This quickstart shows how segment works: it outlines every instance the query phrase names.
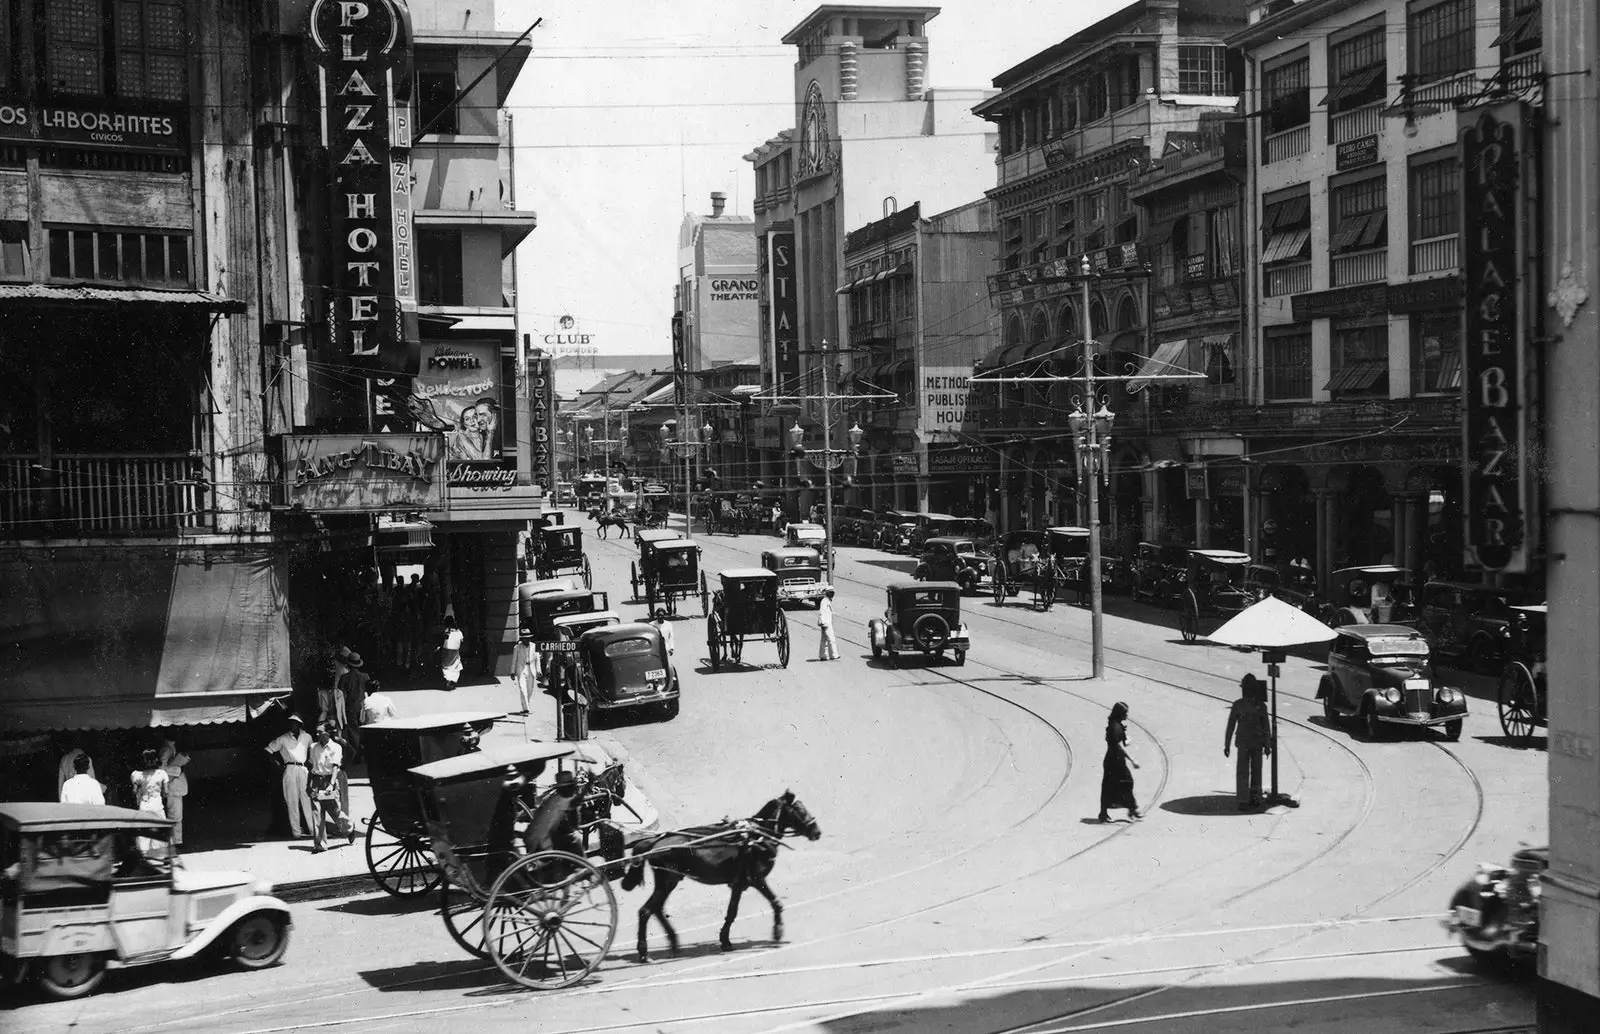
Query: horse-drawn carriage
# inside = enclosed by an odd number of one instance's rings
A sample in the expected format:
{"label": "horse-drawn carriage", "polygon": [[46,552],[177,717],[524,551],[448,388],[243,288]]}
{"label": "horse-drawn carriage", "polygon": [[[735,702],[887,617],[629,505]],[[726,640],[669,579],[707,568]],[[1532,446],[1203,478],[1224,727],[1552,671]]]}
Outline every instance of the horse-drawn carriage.
{"label": "horse-drawn carriage", "polygon": [[1025,586],[1033,592],[1033,608],[1046,612],[1057,599],[1065,581],[1065,575],[1051,549],[1051,538],[1048,532],[1037,530],[1022,530],[1007,533],[1000,539],[991,571],[992,592],[996,604],[1003,604],[1008,597],[1018,595]]}
{"label": "horse-drawn carriage", "polygon": [[1194,642],[1202,633],[1203,619],[1227,619],[1237,614],[1260,599],[1260,594],[1247,587],[1246,580],[1252,559],[1248,554],[1232,550],[1212,549],[1194,549],[1189,551],[1185,585],[1180,598],[1180,631],[1184,642]]}
{"label": "horse-drawn carriage", "polygon": [[776,642],[780,666],[787,667],[790,656],[790,639],[786,616],[782,608],[778,575],[765,567],[724,570],[720,574],[721,588],[715,592],[707,626],[707,643],[712,670],[719,669],[724,659],[733,664],[741,664],[744,644],[749,639]]}
{"label": "horse-drawn carriage", "polygon": [[561,524],[545,524],[534,529],[535,542],[534,570],[539,579],[548,579],[565,572],[574,572],[580,575],[586,587],[592,586],[592,572],[590,560],[584,552],[581,527]]}
{"label": "horse-drawn carriage", "polygon": [[631,564],[630,579],[635,599],[643,599],[652,613],[660,603],[672,616],[677,613],[677,600],[701,596],[702,617],[709,613],[709,596],[704,575],[699,569],[700,545],[673,532],[662,529],[642,531],[637,533],[638,559]]}
{"label": "horse-drawn carriage", "polygon": [[1548,604],[1512,606],[1518,614],[1512,625],[1507,651],[1510,657],[1501,674],[1497,697],[1499,717],[1503,732],[1508,738],[1521,744],[1530,743],[1536,728],[1547,727],[1547,663],[1546,640]]}

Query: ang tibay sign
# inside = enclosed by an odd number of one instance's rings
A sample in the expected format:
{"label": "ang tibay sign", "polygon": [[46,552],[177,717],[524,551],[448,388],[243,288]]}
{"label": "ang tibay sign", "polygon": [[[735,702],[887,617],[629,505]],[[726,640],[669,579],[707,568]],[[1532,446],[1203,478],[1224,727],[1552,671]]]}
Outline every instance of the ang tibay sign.
{"label": "ang tibay sign", "polygon": [[443,508],[445,440],[441,434],[408,435],[289,435],[284,437],[284,464],[287,504],[313,512],[396,510],[438,510]]}

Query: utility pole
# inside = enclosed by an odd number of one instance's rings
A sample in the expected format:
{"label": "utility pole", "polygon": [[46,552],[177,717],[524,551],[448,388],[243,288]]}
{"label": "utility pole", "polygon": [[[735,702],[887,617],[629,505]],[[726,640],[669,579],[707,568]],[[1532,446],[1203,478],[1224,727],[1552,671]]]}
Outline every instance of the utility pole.
{"label": "utility pole", "polygon": [[[1098,440],[1098,420],[1091,418],[1087,423],[1089,448],[1084,458],[1089,526],[1089,568],[1091,615],[1091,678],[1098,680],[1104,677],[1103,610],[1103,591],[1101,561],[1101,543],[1098,483],[1093,462],[1097,456]],[[1079,269],[1081,275],[1082,351],[1086,402],[1092,414],[1097,410],[1090,291],[1089,287],[1090,267],[1089,257],[1084,255]]]}

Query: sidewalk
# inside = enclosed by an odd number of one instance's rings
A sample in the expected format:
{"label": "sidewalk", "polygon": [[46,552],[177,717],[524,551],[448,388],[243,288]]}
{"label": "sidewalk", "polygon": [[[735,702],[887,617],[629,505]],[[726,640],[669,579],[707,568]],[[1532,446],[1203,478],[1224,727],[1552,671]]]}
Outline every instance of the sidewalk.
{"label": "sidewalk", "polygon": [[[328,851],[314,854],[311,837],[298,840],[284,838],[262,839],[271,822],[270,801],[263,792],[233,795],[228,801],[196,801],[204,815],[204,836],[197,835],[181,851],[187,867],[197,870],[242,870],[272,882],[280,893],[303,897],[341,896],[379,888],[368,872],[364,840],[367,821],[374,816],[373,795],[364,764],[356,763],[349,770],[350,807],[357,835],[353,844],[330,834]],[[526,717],[515,714],[521,705],[515,685],[509,678],[482,678],[465,683],[453,691],[385,686],[401,716],[467,711],[507,713],[484,738],[482,747],[528,741],[556,740],[555,703],[541,693],[533,704],[539,711]],[[657,828],[661,822],[648,790],[651,778],[612,736],[602,731],[575,745],[580,755],[601,766],[614,759],[625,762],[627,808],[619,809],[617,820],[632,827],[635,813],[641,832]]]}

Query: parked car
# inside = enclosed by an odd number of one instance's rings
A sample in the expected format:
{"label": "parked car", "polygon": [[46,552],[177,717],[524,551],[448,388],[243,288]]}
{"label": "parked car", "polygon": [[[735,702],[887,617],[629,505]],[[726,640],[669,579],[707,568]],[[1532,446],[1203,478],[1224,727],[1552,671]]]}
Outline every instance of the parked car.
{"label": "parked car", "polygon": [[1334,570],[1330,576],[1328,597],[1320,615],[1324,623],[1336,628],[1348,624],[1387,623],[1411,623],[1417,613],[1412,601],[1408,569],[1391,565],[1383,564],[1351,567]]}
{"label": "parked car", "polygon": [[1425,634],[1437,655],[1461,659],[1474,671],[1496,672],[1507,658],[1514,624],[1518,615],[1513,605],[1537,600],[1527,600],[1516,590],[1479,584],[1436,581],[1423,585],[1413,623]]}
{"label": "parked car", "polygon": [[874,658],[887,654],[891,665],[896,665],[899,652],[917,652],[923,655],[942,658],[948,650],[952,652],[957,665],[962,665],[970,645],[969,635],[960,613],[961,587],[953,582],[912,582],[895,582],[887,587],[887,605],[883,616],[868,622],[868,634]]}
{"label": "parked car", "polygon": [[1169,543],[1139,542],[1131,563],[1133,588],[1132,593],[1135,600],[1145,599],[1162,606],[1172,605],[1179,599],[1186,584],[1188,561],[1188,547]]}
{"label": "parked car", "polygon": [[910,535],[908,542],[910,553],[919,553],[924,542],[930,537],[941,537],[957,534],[950,529],[962,519],[946,513],[928,512],[918,515],[917,526]]}
{"label": "parked car", "polygon": [[1301,565],[1290,565],[1286,569],[1275,565],[1258,563],[1249,565],[1245,577],[1245,587],[1247,591],[1261,598],[1270,595],[1309,614],[1316,615],[1320,609],[1316,593],[1316,580],[1310,569]]}
{"label": "parked car", "polygon": [[1354,719],[1368,740],[1381,739],[1388,727],[1441,728],[1446,739],[1458,740],[1467,711],[1466,697],[1460,689],[1435,683],[1428,640],[1413,627],[1391,624],[1343,625],[1329,648],[1328,670],[1319,683],[1316,697],[1323,702],[1325,719],[1330,723]]}
{"label": "parked car", "polygon": [[877,520],[877,515],[872,511],[856,505],[845,505],[834,507],[834,531],[836,540],[841,544],[862,545],[871,545],[871,529]]}
{"label": "parked car", "polygon": [[591,709],[605,711],[647,708],[659,709],[669,720],[679,712],[680,684],[660,629],[650,623],[624,623],[592,628],[581,635],[571,651],[560,654],[551,669],[551,688],[558,696],[575,691]]}
{"label": "parked car", "polygon": [[809,547],[780,547],[761,552],[761,566],[776,574],[778,579],[777,598],[780,602],[799,601],[818,606],[829,587],[822,577],[821,559],[816,550]]}
{"label": "parked car", "polygon": [[993,560],[992,556],[979,550],[977,543],[972,538],[958,537],[933,537],[924,542],[918,564],[913,573],[915,579],[921,581],[944,581],[957,583],[965,594],[976,594],[979,590],[979,584],[988,576]]}

